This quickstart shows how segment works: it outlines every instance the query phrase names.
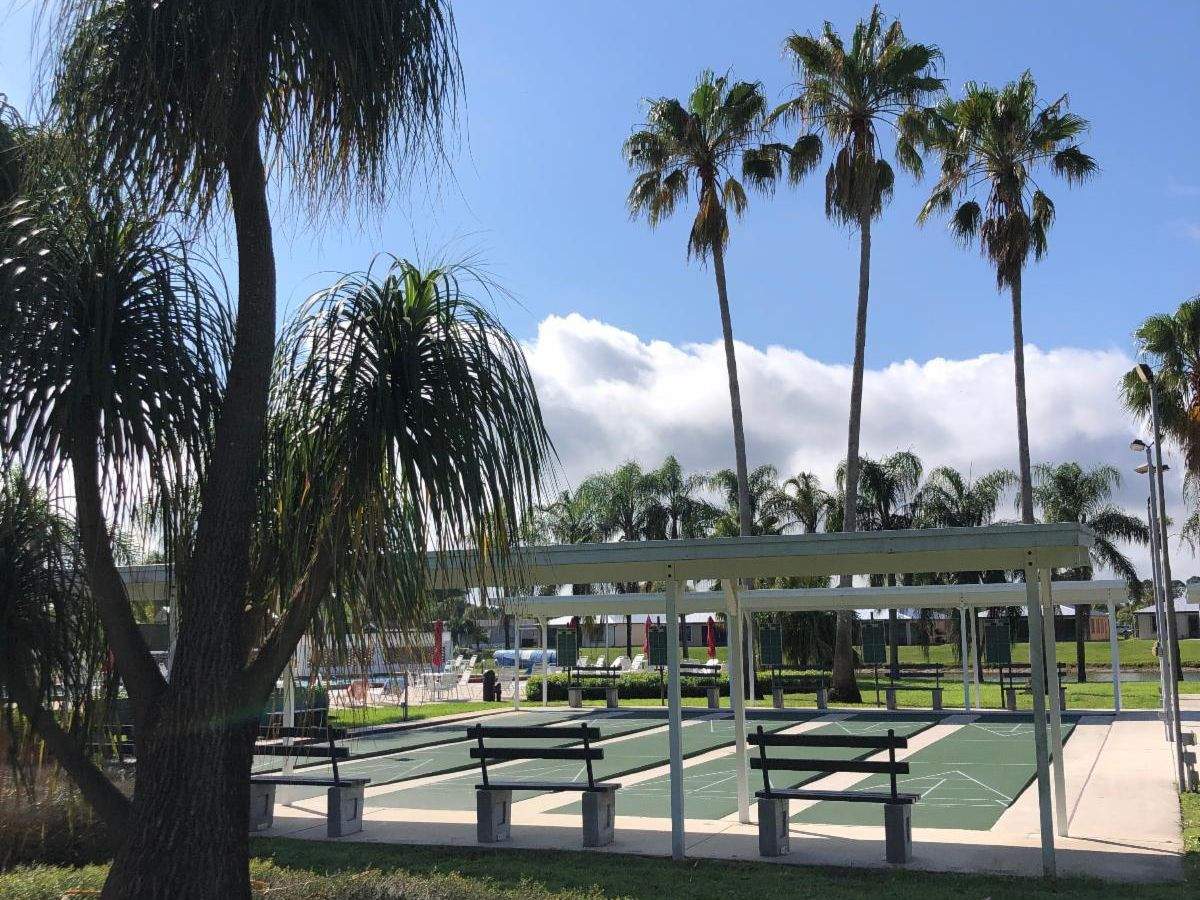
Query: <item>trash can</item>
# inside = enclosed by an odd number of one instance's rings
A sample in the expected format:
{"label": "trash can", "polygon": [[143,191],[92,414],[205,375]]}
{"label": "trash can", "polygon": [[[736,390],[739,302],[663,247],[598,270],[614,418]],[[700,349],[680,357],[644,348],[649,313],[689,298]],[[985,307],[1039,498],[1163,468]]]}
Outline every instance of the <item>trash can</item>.
{"label": "trash can", "polygon": [[483,698],[484,702],[499,701],[499,688],[495,671],[488,668],[483,674],[482,680],[483,688]]}

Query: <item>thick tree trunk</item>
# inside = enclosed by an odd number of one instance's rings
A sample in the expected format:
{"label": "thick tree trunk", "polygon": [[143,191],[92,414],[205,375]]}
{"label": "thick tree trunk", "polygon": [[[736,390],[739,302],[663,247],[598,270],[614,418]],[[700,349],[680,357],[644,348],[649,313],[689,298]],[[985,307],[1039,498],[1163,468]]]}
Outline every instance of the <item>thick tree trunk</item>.
{"label": "thick tree trunk", "polygon": [[[850,402],[843,516],[843,532],[851,533],[857,530],[857,513],[860,448],[860,438],[870,272],[871,238],[871,222],[869,214],[863,214],[859,219],[860,242],[860,259],[855,338],[855,345]],[[858,703],[861,699],[854,672],[852,636],[854,614],[850,611],[838,611],[832,678],[832,694],[835,699]],[[852,587],[853,574],[842,574],[840,584],[844,587]]]}
{"label": "thick tree trunk", "polygon": [[155,716],[136,733],[138,773],[129,833],[115,858],[103,892],[105,898],[250,898],[248,859],[249,778],[258,712],[265,697],[244,688],[248,630],[244,612],[251,529],[262,446],[275,335],[276,278],[265,171],[258,142],[257,119],[246,115],[244,128],[228,157],[230,198],[237,240],[239,293],[235,338],[224,405],[216,425],[208,478],[204,479],[194,550],[184,575],[181,603],[182,614],[171,682]]}
{"label": "thick tree trunk", "polygon": [[1024,346],[1022,314],[1022,274],[1019,269],[1013,277],[1011,283],[1012,317],[1014,357],[1014,374],[1017,418],[1021,514],[1023,523],[1032,524],[1035,520],[1034,513],[1026,399]]}
{"label": "thick tree trunk", "polygon": [[625,615],[626,633],[626,655],[628,659],[632,660],[633,656],[632,649],[632,615]]}
{"label": "thick tree trunk", "polygon": [[1075,637],[1077,661],[1077,680],[1082,683],[1087,681],[1085,644],[1090,627],[1090,620],[1091,606],[1087,604],[1077,604],[1075,608]]}

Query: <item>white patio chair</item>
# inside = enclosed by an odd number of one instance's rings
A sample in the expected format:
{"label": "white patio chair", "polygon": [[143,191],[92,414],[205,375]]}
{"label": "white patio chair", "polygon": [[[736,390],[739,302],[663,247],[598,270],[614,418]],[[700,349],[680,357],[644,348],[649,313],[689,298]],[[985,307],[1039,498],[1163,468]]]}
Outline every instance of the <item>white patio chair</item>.
{"label": "white patio chair", "polygon": [[575,668],[589,668],[588,657],[584,656],[578,656],[576,661]]}
{"label": "white patio chair", "polygon": [[473,671],[478,660],[478,655],[472,655],[469,660],[464,667],[468,672]]}
{"label": "white patio chair", "polygon": [[620,655],[614,659],[611,665],[612,668],[624,671],[629,669],[630,661],[628,657],[624,655]]}
{"label": "white patio chair", "polygon": [[630,667],[630,671],[642,671],[645,667],[645,654],[637,654],[633,659]]}
{"label": "white patio chair", "polygon": [[606,660],[606,655],[600,655],[596,660],[592,666],[592,668],[604,668]]}
{"label": "white patio chair", "polygon": [[462,654],[458,654],[454,659],[450,665],[449,668],[453,670],[457,670],[461,665],[464,658]]}
{"label": "white patio chair", "polygon": [[472,672],[470,668],[465,668],[461,673],[454,689],[456,699],[463,699],[464,691],[468,700],[470,696],[469,686]]}

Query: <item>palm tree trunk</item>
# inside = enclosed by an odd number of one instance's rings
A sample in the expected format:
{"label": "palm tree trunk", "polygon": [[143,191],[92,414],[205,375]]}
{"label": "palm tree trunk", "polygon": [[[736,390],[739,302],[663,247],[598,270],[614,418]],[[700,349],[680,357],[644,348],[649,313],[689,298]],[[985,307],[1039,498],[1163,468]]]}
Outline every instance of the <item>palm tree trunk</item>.
{"label": "palm tree trunk", "polygon": [[[170,685],[147,725],[136,735],[138,771],[129,830],[115,857],[104,888],[103,897],[250,898],[248,859],[249,779],[258,714],[267,696],[248,691],[242,675],[247,659],[247,628],[243,611],[249,564],[250,529],[255,505],[275,336],[276,275],[264,164],[258,142],[257,116],[247,115],[237,143],[228,149],[227,168],[238,255],[238,313],[225,401],[215,429],[210,475],[203,484],[195,545],[185,576],[184,606]],[[188,610],[203,610],[203,615],[187,615]]]}
{"label": "palm tree trunk", "polygon": [[1018,438],[1021,515],[1023,524],[1031,524],[1035,522],[1034,514],[1026,400],[1024,347],[1022,313],[1022,273],[1018,268],[1011,281],[1011,288],[1015,386]]}
{"label": "palm tree trunk", "polygon": [[[730,394],[738,491],[739,533],[743,536],[752,535],[752,514],[749,490],[747,457],[743,424],[742,405],[724,263],[723,250],[719,242],[713,248],[713,262],[717,288]],[[750,630],[746,629],[743,639],[743,682],[748,697],[751,674],[749,667],[749,652]]]}
{"label": "palm tree trunk", "polygon": [[626,631],[626,655],[628,659],[632,660],[632,639],[631,635],[632,631],[632,615],[627,614],[625,617]]}
{"label": "palm tree trunk", "polygon": [[1082,683],[1087,681],[1085,643],[1090,627],[1090,618],[1091,606],[1087,604],[1077,604],[1075,608],[1075,637],[1077,661],[1077,680]]}
{"label": "palm tree trunk", "polygon": [[[854,357],[850,402],[843,521],[843,532],[849,533],[857,530],[857,514],[861,418],[870,273],[871,235],[870,212],[861,215],[859,220],[860,242],[860,258]],[[852,638],[854,614],[848,610],[838,611],[832,678],[832,693],[834,698],[849,702],[859,702],[861,698],[855,677]],[[852,574],[842,574],[840,583],[844,588],[853,586]]]}

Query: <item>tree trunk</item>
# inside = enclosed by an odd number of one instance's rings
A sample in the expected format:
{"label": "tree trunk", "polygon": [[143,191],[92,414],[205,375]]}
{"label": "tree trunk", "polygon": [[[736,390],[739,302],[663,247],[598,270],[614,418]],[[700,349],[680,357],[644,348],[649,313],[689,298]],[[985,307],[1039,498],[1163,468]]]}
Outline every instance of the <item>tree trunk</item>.
{"label": "tree trunk", "polygon": [[[730,394],[738,491],[739,535],[746,536],[753,534],[753,524],[748,479],[748,467],[743,422],[742,406],[722,247],[718,243],[713,249],[714,272],[716,280]],[[743,683],[748,697],[752,674],[750,670],[750,629],[746,629],[743,639]]]}
{"label": "tree trunk", "polygon": [[1075,608],[1075,637],[1077,661],[1077,680],[1082,683],[1087,681],[1086,665],[1085,643],[1090,628],[1090,618],[1091,608],[1090,604],[1077,604]]}
{"label": "tree trunk", "polygon": [[104,888],[104,898],[250,898],[248,843],[249,779],[258,714],[265,697],[244,689],[248,631],[244,610],[251,535],[275,336],[276,275],[264,166],[259,146],[256,116],[246,115],[242,131],[227,157],[231,207],[237,239],[239,295],[235,337],[224,404],[215,428],[210,476],[203,481],[195,544],[183,580],[180,603],[182,612],[171,683],[149,722],[137,732],[138,774],[128,835],[116,855]]}
{"label": "tree trunk", "polygon": [[[854,357],[850,402],[843,519],[843,532],[849,533],[857,531],[857,512],[862,402],[870,273],[871,225],[869,212],[859,218],[860,244],[860,258]],[[854,615],[850,610],[838,611],[832,678],[832,694],[834,698],[849,702],[859,702],[861,698],[855,677],[852,638]],[[840,582],[842,587],[853,587],[853,574],[842,574]]]}
{"label": "tree trunk", "polygon": [[627,614],[625,617],[626,631],[626,655],[628,659],[632,660],[633,656],[632,651],[632,615]]}
{"label": "tree trunk", "polygon": [[1034,514],[1026,400],[1024,347],[1022,313],[1022,273],[1018,269],[1011,280],[1011,288],[1015,386],[1018,438],[1021,520],[1027,525],[1035,522]]}
{"label": "tree trunk", "polygon": [[894,677],[899,678],[899,654],[898,649],[899,645],[898,638],[899,627],[898,614],[898,610],[893,608],[888,610],[889,636],[889,656],[890,674]]}

